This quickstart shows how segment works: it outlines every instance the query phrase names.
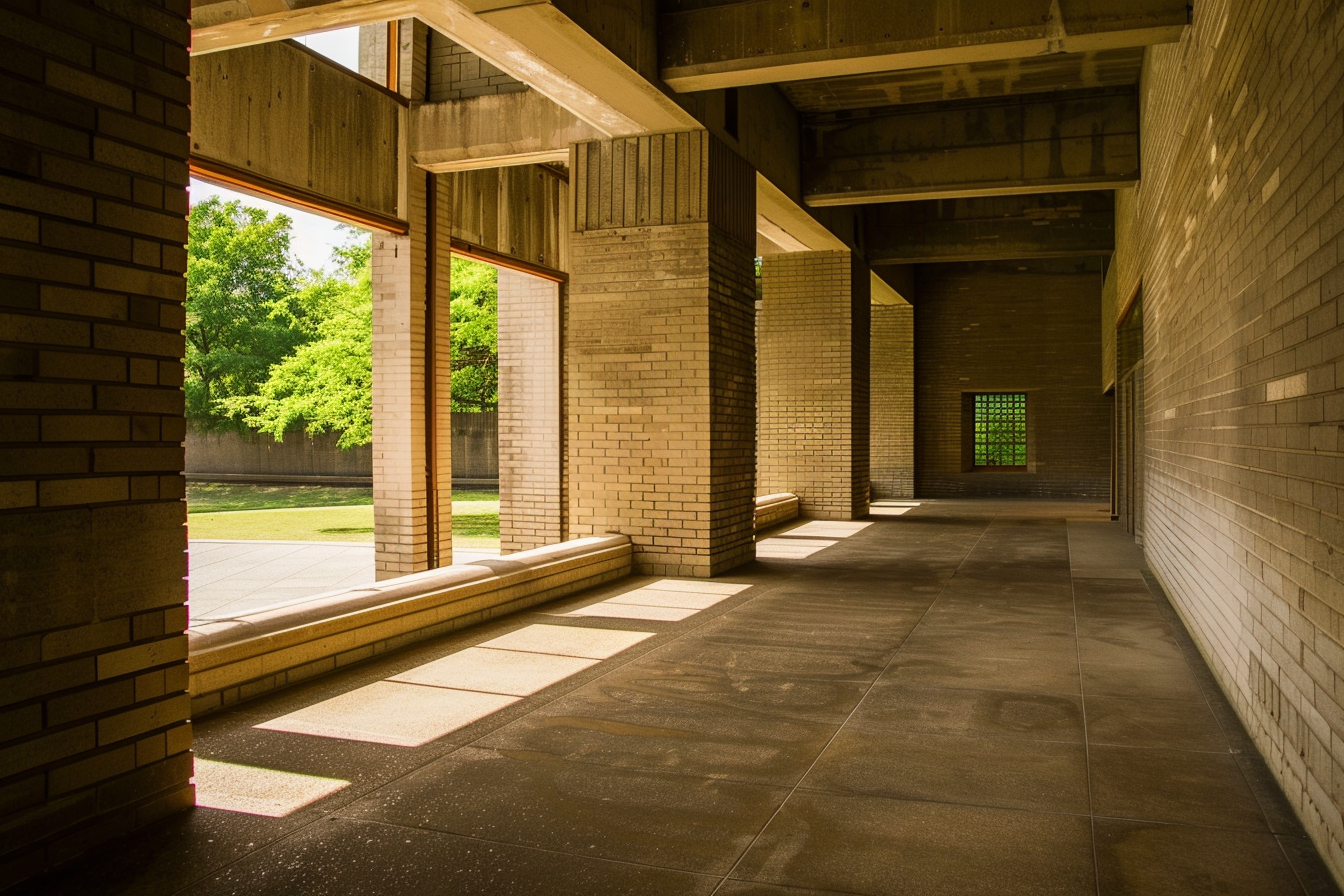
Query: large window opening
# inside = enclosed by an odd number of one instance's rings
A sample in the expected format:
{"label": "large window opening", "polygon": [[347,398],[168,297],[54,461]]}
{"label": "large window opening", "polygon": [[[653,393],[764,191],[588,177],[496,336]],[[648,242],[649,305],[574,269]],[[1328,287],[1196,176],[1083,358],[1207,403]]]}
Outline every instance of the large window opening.
{"label": "large window opening", "polygon": [[988,393],[973,395],[973,467],[977,469],[1000,470],[1026,469],[1028,463],[1027,424],[1027,395],[1023,393]]}

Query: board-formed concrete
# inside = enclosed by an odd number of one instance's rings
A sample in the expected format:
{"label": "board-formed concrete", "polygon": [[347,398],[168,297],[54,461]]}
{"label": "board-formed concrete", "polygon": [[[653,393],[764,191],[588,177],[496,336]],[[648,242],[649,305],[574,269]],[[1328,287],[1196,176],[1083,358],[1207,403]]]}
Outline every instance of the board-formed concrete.
{"label": "board-formed concrete", "polygon": [[[196,750],[209,764],[209,803],[243,811],[201,808],[31,888],[44,894],[347,894],[396,891],[577,894],[846,893],[1298,896],[1339,893],[1133,544],[1101,505],[1052,502],[923,502],[903,515],[850,524],[807,522],[773,537],[827,543],[809,558],[760,562],[718,582],[632,578],[380,658],[352,670],[249,703],[198,724]],[[695,596],[681,620],[627,619],[612,611],[659,594]]]}

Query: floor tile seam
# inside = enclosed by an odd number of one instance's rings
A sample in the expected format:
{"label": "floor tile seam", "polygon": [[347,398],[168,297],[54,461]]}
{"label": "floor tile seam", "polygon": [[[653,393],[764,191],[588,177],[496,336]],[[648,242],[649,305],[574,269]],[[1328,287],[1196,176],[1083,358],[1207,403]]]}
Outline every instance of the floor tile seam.
{"label": "floor tile seam", "polygon": [[[1077,589],[1070,562],[1070,589],[1074,619],[1075,642],[1080,690],[1081,719],[1083,728],[1084,765],[1089,817],[1089,831],[1091,839],[1095,891],[1097,896],[1101,896],[1102,879],[1097,830],[1096,810],[1093,780],[1093,762],[1087,710],[1086,697],[1082,687],[1084,679],[1084,668],[1077,605]],[[1072,557],[1072,539],[1070,533],[1070,526],[1065,522],[1065,537],[1068,554]]]}
{"label": "floor tile seam", "polygon": [[[784,798],[742,851],[710,895],[716,896],[760,839],[817,764],[843,728],[853,717],[878,681],[885,675],[900,652],[899,645],[856,703],[854,707],[838,727],[836,731],[821,748],[800,777],[798,782]],[[902,640],[902,644],[909,638],[931,611],[946,586],[946,581],[950,581],[956,574],[955,569],[926,607],[924,611]],[[986,533],[990,525],[986,524],[973,544],[969,546],[961,562],[963,563]]]}
{"label": "floor tile seam", "polygon": [[1090,741],[1092,746],[1116,750],[1157,750],[1169,752],[1188,753],[1203,755],[1222,756],[1226,755],[1234,758],[1241,755],[1229,746],[1226,750],[1217,750],[1197,749],[1182,747],[1158,746],[1147,746],[1132,744],[1125,744],[1107,743],[1103,741]]}
{"label": "floor tile seam", "polygon": [[1080,747],[1084,745],[1084,739],[1070,740],[1046,737],[1034,737],[995,733],[948,731],[924,728],[913,728],[896,727],[859,719],[850,719],[845,724],[855,730],[860,730],[874,734],[899,735],[920,735],[938,737],[952,737],[976,740],[1005,741],[1024,743],[1036,743]]}
{"label": "floor tile seam", "polygon": [[552,855],[571,857],[616,865],[670,872],[704,878],[713,881],[717,873],[699,871],[668,866],[576,852],[468,834],[421,825],[406,825],[379,819],[358,818],[342,815],[334,815],[330,818],[339,818],[342,822],[391,828],[396,830],[435,834],[479,843],[525,850]]}
{"label": "floor tile seam", "polygon": [[879,793],[801,786],[796,789],[798,793],[880,800],[891,803],[912,803],[970,808],[1006,812],[1016,812],[1064,818],[1086,819],[1093,817],[1089,811],[1080,811],[1074,812],[1056,809],[1031,808],[983,802],[961,801],[943,798],[929,797],[897,796]]}

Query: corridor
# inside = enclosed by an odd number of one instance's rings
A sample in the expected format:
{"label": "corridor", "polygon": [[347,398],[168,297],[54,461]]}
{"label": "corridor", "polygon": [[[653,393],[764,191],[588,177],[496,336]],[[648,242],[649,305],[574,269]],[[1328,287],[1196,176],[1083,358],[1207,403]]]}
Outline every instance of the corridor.
{"label": "corridor", "polygon": [[1096,505],[1036,502],[938,501],[875,507],[870,523],[801,522],[761,543],[762,560],[710,582],[638,577],[407,649],[206,718],[195,729],[199,802],[239,809],[199,808],[157,824],[103,854],[30,885],[42,893],[227,894],[811,894],[1319,894],[1339,892],[1128,536]]}

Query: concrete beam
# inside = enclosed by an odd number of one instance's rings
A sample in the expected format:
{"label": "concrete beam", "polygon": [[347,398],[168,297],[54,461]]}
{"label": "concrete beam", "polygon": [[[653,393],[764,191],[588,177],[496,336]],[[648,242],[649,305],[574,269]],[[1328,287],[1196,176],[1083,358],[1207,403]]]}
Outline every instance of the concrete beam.
{"label": "concrete beam", "polygon": [[892,203],[865,207],[864,243],[870,264],[878,265],[1096,256],[1107,254],[1114,250],[1114,201],[1111,193],[1098,191]]}
{"label": "concrete beam", "polygon": [[421,168],[439,173],[532,164],[567,163],[570,143],[603,138],[602,133],[532,89],[522,92],[481,96],[445,102],[423,104],[413,111],[416,121],[411,152],[414,163]]}
{"label": "concrete beam", "polygon": [[674,91],[687,92],[744,85],[1019,58],[1056,53],[1077,53],[1178,41],[1189,20],[1187,0],[943,0],[914,4],[895,4],[887,0],[754,0],[711,6],[692,0],[674,0],[660,18],[660,76]]}
{"label": "concrete beam", "polygon": [[838,113],[810,117],[805,127],[803,194],[806,204],[816,206],[1116,188],[1139,179],[1139,108],[1137,92],[1129,88],[998,99],[895,107],[863,113]]}
{"label": "concrete beam", "polygon": [[406,109],[402,98],[293,42],[276,42],[191,59],[192,100],[191,158],[194,171],[202,176],[285,199],[342,218],[389,231],[404,232],[404,212],[400,207],[399,141]]}
{"label": "concrete beam", "polygon": [[638,75],[624,60],[552,3],[492,3],[485,0],[226,0],[193,6],[192,53],[201,54],[339,28],[413,16],[453,39],[488,62],[546,96],[604,134],[618,136],[697,127],[695,119],[649,80]]}

